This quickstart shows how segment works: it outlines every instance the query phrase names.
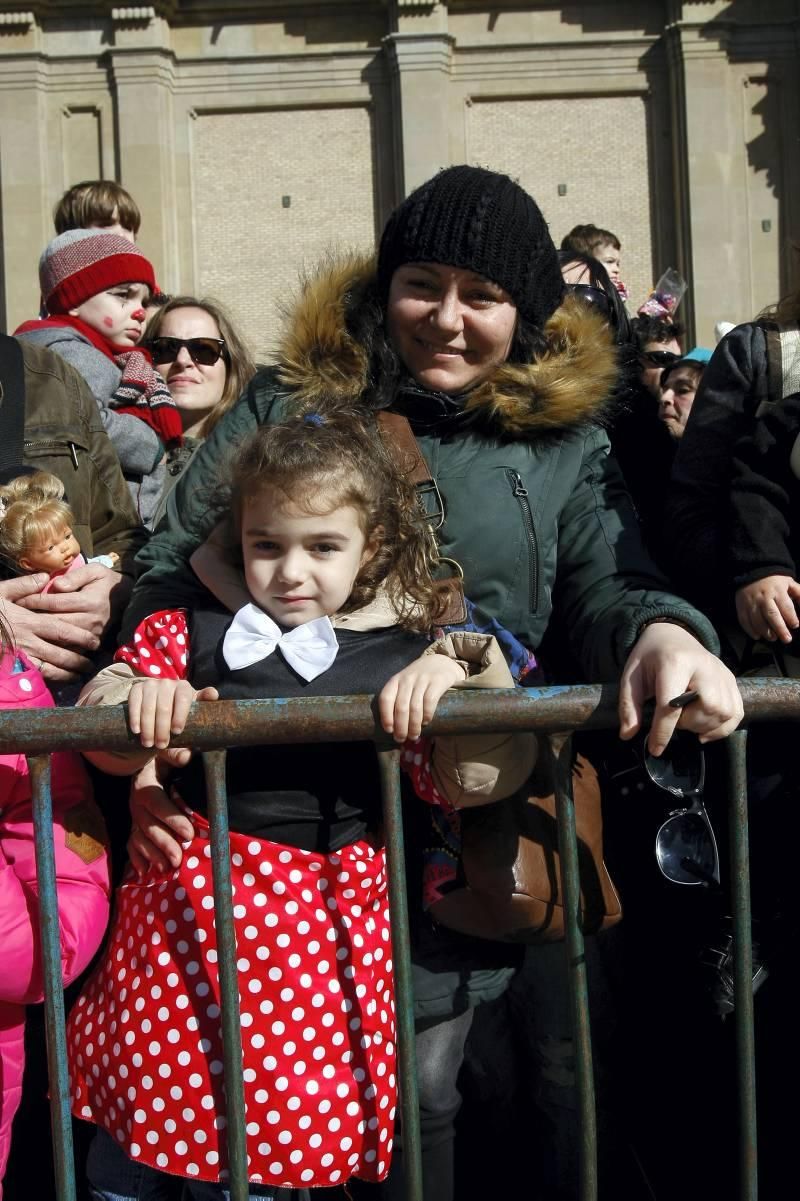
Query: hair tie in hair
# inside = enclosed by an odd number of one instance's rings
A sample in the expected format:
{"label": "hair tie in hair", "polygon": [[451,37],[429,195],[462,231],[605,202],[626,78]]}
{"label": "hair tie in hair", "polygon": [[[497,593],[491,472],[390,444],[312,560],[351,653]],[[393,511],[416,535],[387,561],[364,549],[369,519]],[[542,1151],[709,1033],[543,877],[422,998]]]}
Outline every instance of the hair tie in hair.
{"label": "hair tie in hair", "polygon": [[304,424],[318,427],[324,424],[324,420],[323,416],[317,413],[312,413],[304,415],[303,420]]}

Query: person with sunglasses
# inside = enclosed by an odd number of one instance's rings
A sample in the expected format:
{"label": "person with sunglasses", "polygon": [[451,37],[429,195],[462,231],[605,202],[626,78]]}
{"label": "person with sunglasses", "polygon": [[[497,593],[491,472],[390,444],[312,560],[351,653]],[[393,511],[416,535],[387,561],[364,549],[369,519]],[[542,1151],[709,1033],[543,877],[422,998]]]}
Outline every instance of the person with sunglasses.
{"label": "person with sunglasses", "polygon": [[[640,319],[631,319],[619,294],[602,263],[587,255],[562,248],[559,253],[562,274],[567,292],[580,300],[594,312],[604,316],[612,333],[616,346],[618,374],[606,419],[609,440],[634,504],[648,548],[658,561],[657,529],[663,494],[663,486],[668,478],[674,453],[660,421],[654,399],[642,378],[642,349],[637,329]],[[660,349],[649,349],[646,353],[658,359],[663,355],[664,364],[652,367],[658,377],[666,365],[679,357],[657,343]]]}
{"label": "person with sunglasses", "polygon": [[664,369],[677,361],[682,355],[680,340],[684,333],[684,327],[677,323],[666,321],[662,317],[636,316],[631,323],[639,358],[639,381],[658,405],[660,397],[661,375]]}
{"label": "person with sunglasses", "polygon": [[225,308],[215,300],[178,295],[159,308],[148,325],[144,344],[152,356],[154,364],[165,379],[180,416],[183,428],[183,444],[168,457],[163,491],[154,519],[154,526],[164,513],[168,494],[188,465],[200,445],[242,393],[256,372],[256,366],[245,342]]}

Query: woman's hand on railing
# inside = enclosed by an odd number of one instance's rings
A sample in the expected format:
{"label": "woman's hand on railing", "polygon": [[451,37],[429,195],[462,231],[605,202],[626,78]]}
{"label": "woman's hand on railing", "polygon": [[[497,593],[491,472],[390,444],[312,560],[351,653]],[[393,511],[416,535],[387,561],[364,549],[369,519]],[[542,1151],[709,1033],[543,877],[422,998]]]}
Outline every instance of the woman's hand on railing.
{"label": "woman's hand on railing", "polygon": [[158,775],[156,761],[151,761],[131,780],[130,805],[132,825],[127,847],[130,860],[139,876],[154,868],[158,871],[179,867],[182,859],[183,845],[193,839],[195,832],[192,822],[183,810],[169,796]]}
{"label": "woman's hand on railing", "polygon": [[[735,677],[719,659],[704,648],[693,635],[681,627],[670,623],[655,623],[646,627],[631,650],[621,679],[619,698],[620,738],[631,739],[641,728],[644,702],[652,698],[655,703],[654,717],[648,737],[648,749],[654,756],[662,753],[676,727],[696,732],[702,742],[724,738],[738,726],[743,716],[743,706]],[[683,707],[671,707],[670,700],[690,691],[698,693],[697,699]]]}

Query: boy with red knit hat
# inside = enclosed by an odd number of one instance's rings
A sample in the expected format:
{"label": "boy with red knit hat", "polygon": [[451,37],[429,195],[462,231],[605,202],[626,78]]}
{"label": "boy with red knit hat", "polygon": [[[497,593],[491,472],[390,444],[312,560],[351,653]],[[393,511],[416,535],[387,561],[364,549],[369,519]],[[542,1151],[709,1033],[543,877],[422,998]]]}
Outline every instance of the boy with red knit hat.
{"label": "boy with red knit hat", "polygon": [[145,328],[145,307],[156,285],[152,264],[134,244],[115,233],[78,229],[60,234],[50,242],[39,260],[39,279],[47,317],[23,323],[14,334],[51,349],[72,364],[82,374],[97,399],[105,429],[114,445],[143,524],[148,525],[155,515],[164,482],[166,452],[180,444],[182,428],[180,417],[163,379],[153,367],[149,352],[137,346]]}

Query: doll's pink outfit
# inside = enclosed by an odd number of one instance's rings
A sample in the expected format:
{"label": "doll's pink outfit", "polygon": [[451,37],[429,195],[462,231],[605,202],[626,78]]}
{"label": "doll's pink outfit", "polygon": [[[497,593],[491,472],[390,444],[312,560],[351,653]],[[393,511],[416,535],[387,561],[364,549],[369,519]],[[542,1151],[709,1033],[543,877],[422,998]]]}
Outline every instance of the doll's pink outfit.
{"label": "doll's pink outfit", "polygon": [[[12,1121],[20,1100],[24,1061],[24,1005],[42,1001],[42,973],[38,919],[38,903],[30,781],[27,762],[21,753],[0,754],[0,1010],[0,1181],[4,1174],[10,1147]],[[92,797],[91,785],[80,757],[72,752],[53,753],[51,786],[62,969],[65,985],[84,971],[100,944],[108,921],[110,882],[103,821]],[[0,709],[55,707],[52,697],[41,675],[22,652],[4,651],[0,657]]]}
{"label": "doll's pink outfit", "polygon": [[86,560],[82,553],[79,553],[73,560],[68,567],[61,571],[53,573],[41,590],[43,594],[48,592],[51,588],[54,580],[86,565]]}

